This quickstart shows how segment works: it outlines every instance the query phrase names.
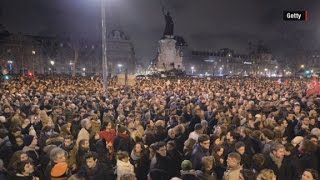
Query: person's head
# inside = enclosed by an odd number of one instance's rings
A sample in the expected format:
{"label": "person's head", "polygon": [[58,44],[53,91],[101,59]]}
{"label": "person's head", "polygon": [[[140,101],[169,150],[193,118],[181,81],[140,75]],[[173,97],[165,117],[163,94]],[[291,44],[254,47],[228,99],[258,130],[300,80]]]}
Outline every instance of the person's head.
{"label": "person's head", "polygon": [[263,129],[262,131],[264,139],[267,140],[273,140],[275,136],[275,133],[272,131],[268,129]]}
{"label": "person's head", "polygon": [[285,149],[284,145],[283,145],[279,143],[274,143],[271,147],[271,152],[273,155],[274,156],[277,158],[282,159],[284,158],[285,150]]}
{"label": "person's head", "polygon": [[257,177],[257,180],[276,180],[276,176],[273,171],[274,170],[267,169],[265,169],[261,171]]}
{"label": "person's head", "polygon": [[37,145],[37,141],[38,142],[36,137],[32,135],[25,135],[23,139],[24,145],[27,146],[34,147]]}
{"label": "person's head", "polygon": [[316,146],[309,140],[308,139],[304,139],[304,141],[303,139],[301,143],[300,143],[298,148],[300,152],[309,153],[314,152],[316,150]]}
{"label": "person's head", "polygon": [[59,163],[66,162],[66,152],[62,149],[58,147],[57,147],[53,149],[52,149],[50,153],[50,160],[55,163]]}
{"label": "person's head", "polygon": [[295,148],[291,143],[287,143],[284,145],[285,149],[285,156],[289,156],[294,153],[295,149]]}
{"label": "person's head", "polygon": [[284,119],[284,120],[279,121],[280,126],[284,128],[287,128],[288,124],[287,120]]}
{"label": "person's head", "polygon": [[198,141],[199,145],[204,149],[209,150],[210,144],[210,138],[209,136],[205,134],[201,134],[200,136],[199,134]]}
{"label": "person's head", "polygon": [[7,130],[4,128],[0,128],[0,139],[3,139],[8,136],[8,130]]}
{"label": "person's head", "polygon": [[239,135],[235,132],[233,131],[229,131],[226,135],[226,139],[231,142],[235,140],[236,140]]}
{"label": "person's head", "polygon": [[302,124],[306,126],[309,126],[310,122],[310,121],[309,117],[306,116],[302,118]]}
{"label": "person's head", "polygon": [[212,171],[214,163],[214,160],[212,156],[206,156],[202,158],[201,162],[202,166],[202,170],[206,172],[208,172]]}
{"label": "person's head", "polygon": [[117,159],[124,162],[128,162],[129,160],[129,156],[127,152],[125,151],[119,151],[117,154]]}
{"label": "person's head", "polygon": [[168,136],[172,139],[176,138],[175,137],[175,133],[174,129],[169,129],[168,132]]}
{"label": "person's head", "polygon": [[156,152],[162,156],[165,157],[167,155],[166,144],[163,142],[158,142],[156,145]]}
{"label": "person's head", "polygon": [[64,140],[64,145],[65,147],[69,147],[71,144],[72,146],[73,140],[74,139],[72,135],[67,135]]}
{"label": "person's head", "polygon": [[89,169],[91,169],[95,168],[98,160],[97,158],[97,154],[93,152],[90,152],[85,155],[86,164]]}
{"label": "person's head", "polygon": [[136,143],[134,147],[134,152],[137,153],[143,153],[143,152],[145,149],[144,145],[142,144],[144,143],[138,142],[140,143]]}
{"label": "person's head", "polygon": [[91,128],[91,121],[88,119],[83,119],[82,121],[81,119],[81,124],[82,128],[84,128],[88,130]]}
{"label": "person's head", "polygon": [[199,133],[197,134],[202,134],[204,130],[203,126],[199,123],[195,124],[194,128],[195,132]]}
{"label": "person's head", "polygon": [[26,160],[28,161],[21,161],[17,163],[16,168],[16,172],[20,174],[23,174],[25,176],[30,176],[34,171],[34,166],[29,162],[31,161]]}
{"label": "person's head", "polygon": [[22,161],[26,161],[30,159],[29,158],[27,154],[21,150],[19,150],[15,152],[12,156],[8,165],[9,168],[16,166],[17,163]]}
{"label": "person's head", "polygon": [[167,152],[171,152],[176,148],[176,144],[175,141],[168,141],[166,146],[167,150]]}
{"label": "person's head", "polygon": [[315,145],[318,145],[318,137],[315,135],[311,135],[307,136],[307,139],[311,140],[309,141],[311,142]]}
{"label": "person's head", "polygon": [[265,162],[265,156],[263,154],[259,153],[254,155],[253,154],[252,161],[253,159],[253,164],[254,166],[259,168],[263,167],[263,166]]}
{"label": "person's head", "polygon": [[219,145],[220,146],[214,146],[213,149],[213,153],[216,154],[221,157],[223,155],[224,151],[224,150],[223,146]]}
{"label": "person's head", "polygon": [[241,155],[243,155],[245,152],[245,144],[241,141],[240,141],[236,143],[235,146],[236,151]]}
{"label": "person's head", "polygon": [[304,171],[302,175],[301,180],[319,180],[319,175],[317,171],[313,169],[308,169],[304,170]]}
{"label": "person's head", "polygon": [[105,128],[104,126],[105,130],[109,130],[114,128],[114,126],[112,122],[113,121],[107,121],[105,124]]}
{"label": "person's head", "polygon": [[23,137],[20,135],[19,135],[15,137],[15,141],[16,145],[21,146],[23,145]]}
{"label": "person's head", "polygon": [[192,164],[192,162],[188,160],[183,160],[185,161],[182,161],[181,165],[181,169],[184,171],[188,171],[193,169]]}
{"label": "person's head", "polygon": [[90,148],[89,140],[85,139],[83,139],[79,141],[79,147],[83,150],[89,150]]}
{"label": "person's head", "polygon": [[235,168],[239,166],[240,166],[241,158],[241,157],[238,153],[234,152],[228,154],[227,162],[227,166],[230,168]]}
{"label": "person's head", "polygon": [[213,146],[217,146],[222,144],[222,142],[220,136],[212,135],[214,136],[210,136],[210,142]]}

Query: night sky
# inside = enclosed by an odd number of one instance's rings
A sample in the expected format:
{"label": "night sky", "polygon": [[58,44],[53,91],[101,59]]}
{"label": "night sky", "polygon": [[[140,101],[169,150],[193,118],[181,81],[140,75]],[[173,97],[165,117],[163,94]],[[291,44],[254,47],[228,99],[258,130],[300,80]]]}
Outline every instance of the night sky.
{"label": "night sky", "polygon": [[[175,34],[183,36],[191,49],[204,50],[215,50],[226,47],[231,48],[241,53],[246,53],[248,40],[264,40],[275,54],[293,52],[302,49],[320,49],[320,0],[315,0],[161,0],[172,14],[175,24]],[[0,0],[1,13],[0,22],[11,32],[21,32],[36,35],[55,35],[85,37],[94,40],[100,40],[100,0]],[[123,31],[129,35],[134,44],[138,59],[154,58],[157,48],[158,42],[163,32],[165,23],[161,11],[160,0],[107,0],[107,6],[108,28],[120,27]],[[309,22],[286,22],[282,20],[282,10],[308,10]]]}

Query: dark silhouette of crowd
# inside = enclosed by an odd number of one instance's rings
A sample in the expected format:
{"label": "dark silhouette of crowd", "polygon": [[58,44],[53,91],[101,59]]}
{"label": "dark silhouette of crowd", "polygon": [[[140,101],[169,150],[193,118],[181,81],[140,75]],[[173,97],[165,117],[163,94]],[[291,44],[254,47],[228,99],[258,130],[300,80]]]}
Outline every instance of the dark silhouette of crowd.
{"label": "dark silhouette of crowd", "polygon": [[118,85],[115,79],[110,80],[106,92],[99,77],[90,78],[80,77],[76,78],[58,76],[52,77],[16,78],[0,85],[0,179],[13,180],[98,180],[102,179],[113,180],[221,180],[319,180],[320,158],[319,140],[320,136],[320,98],[316,96],[306,96],[307,80],[287,79],[281,84],[274,80],[261,78],[233,79],[198,79],[185,77],[167,78],[150,77],[137,81],[135,86],[129,87]]}

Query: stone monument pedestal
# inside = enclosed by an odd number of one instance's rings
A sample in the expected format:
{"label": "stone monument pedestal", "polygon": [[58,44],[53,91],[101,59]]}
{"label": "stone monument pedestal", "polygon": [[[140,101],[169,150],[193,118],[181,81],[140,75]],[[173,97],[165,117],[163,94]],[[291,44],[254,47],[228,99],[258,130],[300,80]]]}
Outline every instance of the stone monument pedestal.
{"label": "stone monument pedestal", "polygon": [[173,39],[173,36],[166,36],[165,38],[160,40],[159,43],[159,53],[157,59],[157,66],[156,66],[158,71],[169,71],[173,69],[177,69],[184,70],[183,64],[182,63],[182,59],[181,52],[177,49],[176,48],[176,40]]}

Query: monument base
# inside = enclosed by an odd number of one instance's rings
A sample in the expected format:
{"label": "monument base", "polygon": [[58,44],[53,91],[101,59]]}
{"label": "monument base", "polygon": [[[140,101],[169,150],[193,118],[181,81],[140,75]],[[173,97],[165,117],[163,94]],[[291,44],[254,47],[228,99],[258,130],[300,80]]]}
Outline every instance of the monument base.
{"label": "monument base", "polygon": [[157,60],[157,66],[156,64],[157,71],[168,71],[176,69],[177,70],[182,70],[183,72],[184,68],[182,62],[182,56],[180,51],[176,49],[176,40],[173,39],[173,36],[165,36],[165,38],[160,40],[159,43],[159,52]]}

